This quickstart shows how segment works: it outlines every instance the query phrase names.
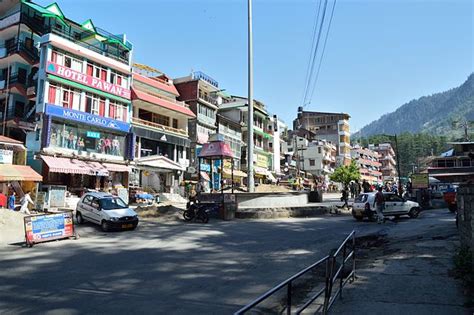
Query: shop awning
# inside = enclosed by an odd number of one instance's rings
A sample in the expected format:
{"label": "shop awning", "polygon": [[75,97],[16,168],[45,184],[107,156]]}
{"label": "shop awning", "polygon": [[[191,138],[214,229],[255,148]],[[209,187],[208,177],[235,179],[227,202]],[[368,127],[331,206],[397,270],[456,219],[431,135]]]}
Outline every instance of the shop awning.
{"label": "shop awning", "polygon": [[30,166],[22,165],[0,164],[0,182],[13,181],[42,181],[42,176],[32,169]]}
{"label": "shop awning", "polygon": [[41,157],[48,167],[50,172],[70,174],[79,174],[95,176],[108,176],[108,170],[103,165],[98,162],[92,161],[85,161],[71,158],[67,158],[47,156],[41,156]]}
{"label": "shop awning", "polygon": [[[244,172],[240,170],[234,170],[233,172],[233,176],[236,177],[242,177],[246,178],[247,176],[248,175]],[[227,168],[224,168],[224,174],[228,176],[229,177],[231,177],[232,173],[232,170]]]}
{"label": "shop awning", "polygon": [[102,164],[108,171],[115,172],[131,172],[131,168],[129,166],[121,164],[106,163],[102,163]]}

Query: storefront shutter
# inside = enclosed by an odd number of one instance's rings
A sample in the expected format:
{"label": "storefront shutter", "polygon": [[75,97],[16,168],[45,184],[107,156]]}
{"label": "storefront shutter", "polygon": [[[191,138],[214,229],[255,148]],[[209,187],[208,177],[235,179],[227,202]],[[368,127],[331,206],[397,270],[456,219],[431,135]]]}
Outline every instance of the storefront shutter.
{"label": "storefront shutter", "polygon": [[99,106],[99,115],[101,116],[105,116],[105,101],[101,100],[100,99]]}

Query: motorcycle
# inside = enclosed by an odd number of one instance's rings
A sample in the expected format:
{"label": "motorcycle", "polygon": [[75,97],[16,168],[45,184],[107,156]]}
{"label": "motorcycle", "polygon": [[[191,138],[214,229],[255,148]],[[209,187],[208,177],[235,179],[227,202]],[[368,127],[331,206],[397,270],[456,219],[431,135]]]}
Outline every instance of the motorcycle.
{"label": "motorcycle", "polygon": [[209,205],[203,204],[198,203],[196,200],[189,200],[186,206],[186,209],[183,214],[183,217],[185,221],[194,221],[198,220],[202,222],[203,223],[208,223],[209,219]]}

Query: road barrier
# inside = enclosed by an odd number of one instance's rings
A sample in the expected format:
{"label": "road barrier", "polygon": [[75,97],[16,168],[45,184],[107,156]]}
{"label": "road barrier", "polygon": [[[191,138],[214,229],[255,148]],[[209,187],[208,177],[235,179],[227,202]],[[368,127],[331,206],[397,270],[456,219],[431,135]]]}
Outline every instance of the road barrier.
{"label": "road barrier", "polygon": [[[349,280],[355,281],[355,231],[352,231],[336,250],[332,250],[328,255],[282,282],[242,308],[233,314],[237,315],[244,314],[249,312],[262,313],[258,308],[258,306],[281,290],[286,287],[286,295],[284,303],[286,314],[292,314],[292,312],[299,314],[311,305],[317,299],[324,295],[324,299],[319,307],[317,311],[322,311],[323,314],[327,314],[338,296],[342,299],[342,294],[343,288]],[[292,305],[297,303],[292,298],[297,292],[298,286],[293,285],[296,281],[304,276],[317,271],[317,268],[325,265],[325,282],[323,287],[310,295],[306,300],[298,305]],[[333,290],[336,285],[337,290]],[[278,313],[284,313],[279,310]],[[268,312],[266,309],[263,313]]]}

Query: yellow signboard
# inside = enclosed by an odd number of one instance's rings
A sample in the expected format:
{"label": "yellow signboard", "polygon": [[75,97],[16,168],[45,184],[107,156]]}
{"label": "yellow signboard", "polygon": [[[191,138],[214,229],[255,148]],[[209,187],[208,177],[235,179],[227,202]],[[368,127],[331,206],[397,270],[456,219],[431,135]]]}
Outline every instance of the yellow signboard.
{"label": "yellow signboard", "polygon": [[263,168],[268,168],[268,157],[265,155],[257,154],[257,158],[256,165]]}
{"label": "yellow signboard", "polygon": [[412,183],[412,188],[419,189],[424,188],[428,188],[429,186],[429,175],[427,174],[413,174],[411,175]]}

